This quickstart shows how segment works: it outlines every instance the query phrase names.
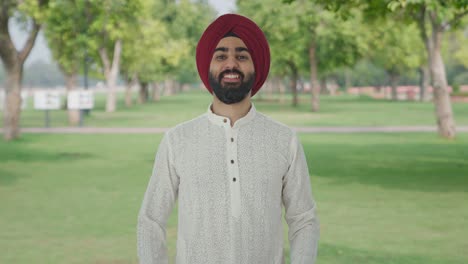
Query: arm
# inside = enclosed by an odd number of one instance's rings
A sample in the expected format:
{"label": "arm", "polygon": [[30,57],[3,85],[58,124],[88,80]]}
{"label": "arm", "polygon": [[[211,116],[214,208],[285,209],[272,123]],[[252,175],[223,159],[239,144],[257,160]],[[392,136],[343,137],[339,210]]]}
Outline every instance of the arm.
{"label": "arm", "polygon": [[138,217],[137,236],[138,243],[137,244],[139,261],[143,264],[168,264],[168,257],[166,241],[166,224],[178,195],[179,178],[177,176],[173,167],[171,148],[168,134],[166,134],[161,141],[156,156],[151,178],[148,185]]}
{"label": "arm", "polygon": [[286,212],[286,220],[289,227],[288,235],[291,252],[291,264],[313,264],[316,260],[319,235],[319,222],[316,213],[316,204],[312,197],[310,181],[307,163],[302,146],[299,141],[295,133],[292,138],[290,149],[290,165],[287,173],[283,178],[283,192],[282,197]]}

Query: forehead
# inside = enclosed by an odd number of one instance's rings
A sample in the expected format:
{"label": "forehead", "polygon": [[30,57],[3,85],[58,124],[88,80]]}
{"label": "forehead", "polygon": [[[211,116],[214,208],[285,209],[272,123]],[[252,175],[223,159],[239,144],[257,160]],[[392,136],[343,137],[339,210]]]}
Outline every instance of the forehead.
{"label": "forehead", "polygon": [[228,37],[222,38],[217,45],[216,48],[224,47],[227,48],[235,48],[233,49],[240,47],[247,48],[247,47],[243,41],[239,38],[230,36]]}

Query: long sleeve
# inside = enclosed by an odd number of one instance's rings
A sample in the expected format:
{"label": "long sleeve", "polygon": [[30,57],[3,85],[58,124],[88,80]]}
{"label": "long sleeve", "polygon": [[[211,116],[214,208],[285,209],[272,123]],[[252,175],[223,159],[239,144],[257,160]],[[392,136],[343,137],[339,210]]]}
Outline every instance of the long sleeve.
{"label": "long sleeve", "polygon": [[179,179],[174,169],[169,135],[165,134],[159,146],[156,156],[151,178],[148,185],[138,217],[137,234],[137,246],[139,261],[143,264],[168,264],[168,257],[166,239],[166,224],[178,195]]}
{"label": "long sleeve", "polygon": [[292,138],[291,145],[290,165],[288,171],[283,179],[283,192],[282,197],[286,212],[286,220],[289,227],[288,237],[291,251],[291,264],[312,264],[316,261],[319,233],[319,222],[316,213],[316,204],[312,197],[310,181],[307,163],[302,146],[299,141],[295,133]]}

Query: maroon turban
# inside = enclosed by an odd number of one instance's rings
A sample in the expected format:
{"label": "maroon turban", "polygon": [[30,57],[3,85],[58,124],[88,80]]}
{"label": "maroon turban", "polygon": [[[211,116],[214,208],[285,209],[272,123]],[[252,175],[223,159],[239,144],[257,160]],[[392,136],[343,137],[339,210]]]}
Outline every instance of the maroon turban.
{"label": "maroon turban", "polygon": [[264,34],[260,28],[252,21],[246,17],[235,14],[227,14],[221,16],[209,25],[199,40],[196,50],[196,60],[199,76],[210,93],[214,93],[209,83],[209,73],[210,63],[215,49],[221,39],[228,33],[232,33],[239,37],[246,45],[252,58],[255,71],[255,81],[252,90],[252,97],[259,90],[265,81],[268,75],[270,66],[270,52],[268,43]]}

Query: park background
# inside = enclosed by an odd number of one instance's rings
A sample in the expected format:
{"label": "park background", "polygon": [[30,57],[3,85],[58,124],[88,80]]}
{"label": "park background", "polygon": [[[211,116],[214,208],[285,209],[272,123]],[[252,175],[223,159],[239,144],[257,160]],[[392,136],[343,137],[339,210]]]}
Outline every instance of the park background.
{"label": "park background", "polygon": [[[271,45],[272,67],[268,81],[252,101],[259,111],[300,131],[299,136],[307,157],[314,196],[317,201],[321,227],[318,263],[467,263],[468,201],[468,95],[468,27],[466,2],[426,0],[398,1],[281,1],[230,1],[230,10],[251,17],[264,29]],[[0,29],[6,13],[12,34],[33,34],[39,29],[53,59],[26,60],[35,43],[17,41],[15,51],[24,59],[16,62],[3,52],[0,84],[6,96],[1,126],[6,138],[0,145],[0,263],[136,263],[136,218],[151,172],[155,154],[164,130],[206,112],[211,98],[199,82],[194,59],[194,48],[203,29],[220,14],[228,11],[213,1],[150,1],[36,0],[24,1],[2,0],[2,12]],[[95,106],[89,113],[67,110],[63,99],[63,109],[50,111],[50,128],[44,128],[44,112],[33,109],[33,97],[36,91],[49,90],[59,91],[65,100],[66,92],[85,88],[94,92]],[[441,28],[440,49],[446,79],[440,81],[440,68],[435,67],[423,38],[422,24],[429,36]],[[177,211],[175,207],[167,228],[168,247],[172,260],[176,251]],[[437,108],[449,114],[458,129],[442,128]],[[0,51],[9,45],[4,31],[0,32]],[[22,91],[26,96],[23,110],[14,100]],[[15,109],[19,109],[17,131],[14,122]],[[24,71],[15,73],[19,64]],[[78,127],[80,116],[84,127]],[[284,251],[289,254],[288,242]]]}

